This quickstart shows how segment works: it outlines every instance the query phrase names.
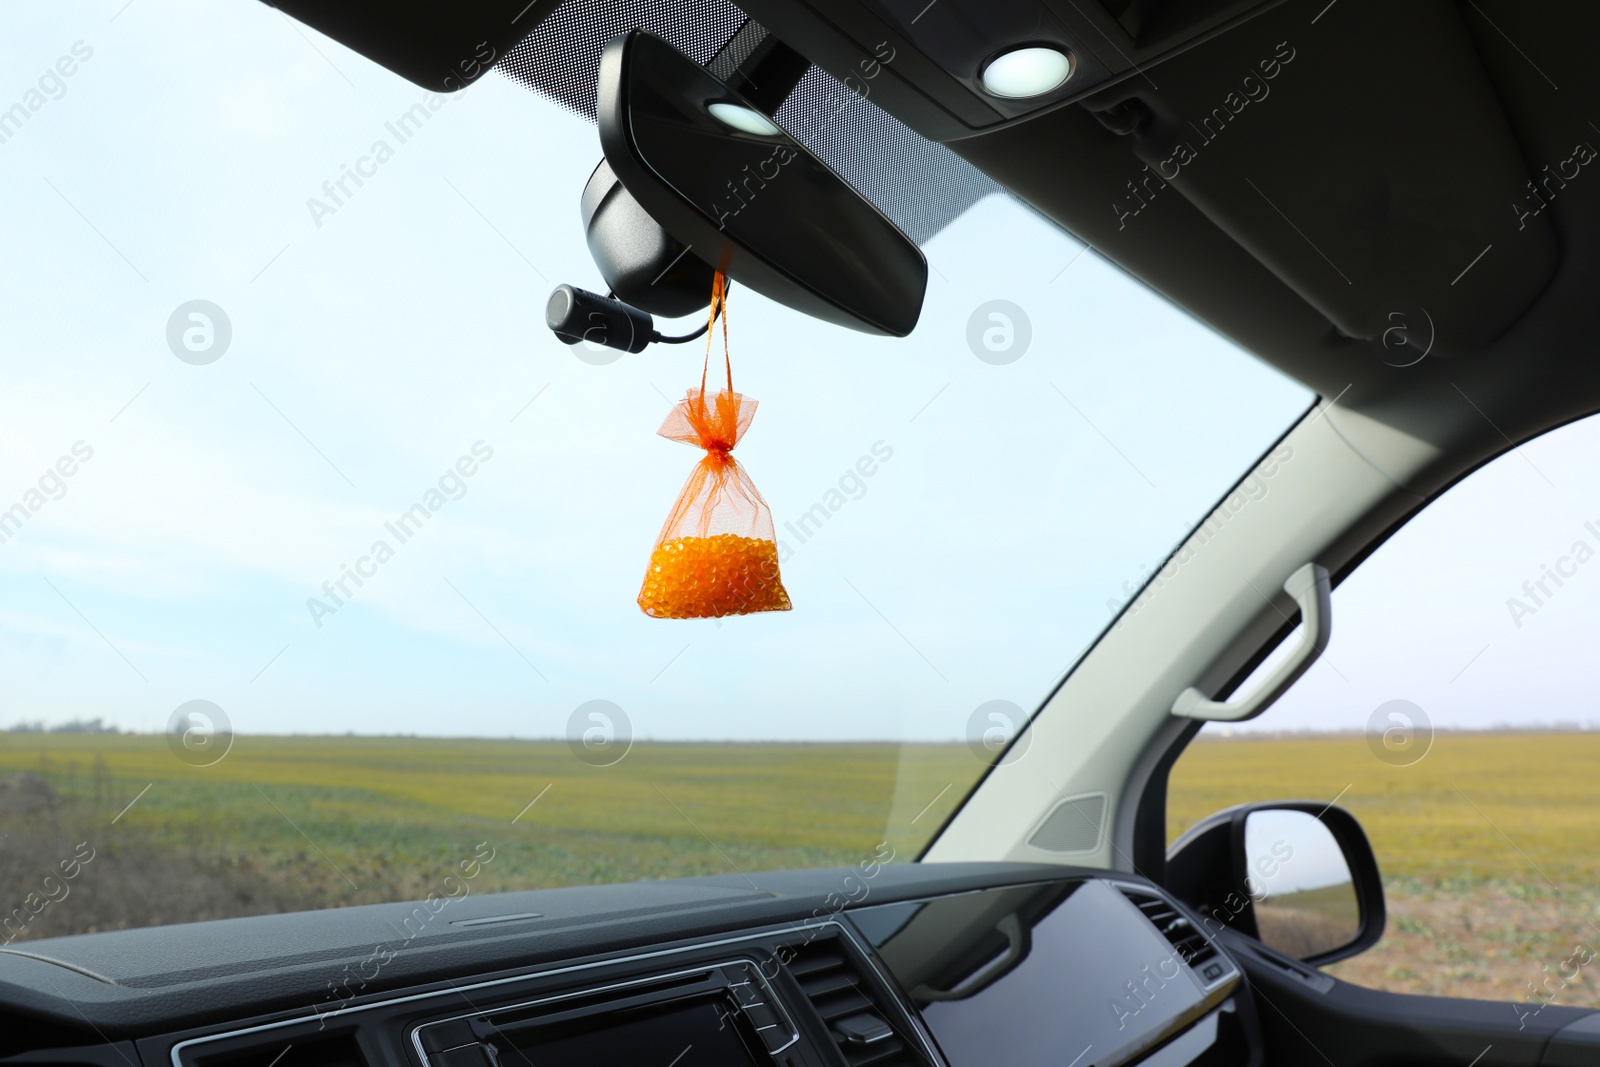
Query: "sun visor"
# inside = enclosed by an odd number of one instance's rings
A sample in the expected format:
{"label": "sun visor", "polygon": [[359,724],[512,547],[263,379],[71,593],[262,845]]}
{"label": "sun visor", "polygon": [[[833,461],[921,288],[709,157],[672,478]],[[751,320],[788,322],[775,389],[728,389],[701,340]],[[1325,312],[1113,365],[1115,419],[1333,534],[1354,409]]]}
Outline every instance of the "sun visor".
{"label": "sun visor", "polygon": [[[1586,160],[1526,161],[1456,5],[1441,0],[1416,0],[1403,4],[1334,8],[1313,25],[1304,18],[1305,6],[1290,3],[1235,29],[1223,40],[1196,48],[1161,65],[1156,88],[1128,81],[1115,113],[1145,112],[1129,140],[1137,158],[1124,188],[1110,207],[1125,228],[1137,227],[1144,210],[1162,197],[1183,196],[1349,337],[1371,339],[1397,328],[1438,356],[1476,349],[1500,336],[1542,293],[1558,265],[1559,248],[1550,217],[1540,209]],[[1548,191],[1534,183],[1549,177]]]}

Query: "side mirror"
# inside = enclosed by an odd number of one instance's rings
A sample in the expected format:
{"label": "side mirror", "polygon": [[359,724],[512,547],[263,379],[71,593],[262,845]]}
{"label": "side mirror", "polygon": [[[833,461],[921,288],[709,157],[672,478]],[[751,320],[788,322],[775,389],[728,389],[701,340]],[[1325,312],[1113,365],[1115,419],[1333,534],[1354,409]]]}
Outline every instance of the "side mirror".
{"label": "side mirror", "polygon": [[909,334],[919,318],[927,282],[927,264],[919,248],[873,205],[740,94],[665,41],[640,29],[616,37],[603,52],[598,78],[597,121],[606,163],[636,203],[690,254],[767,297],[818,318],[864,332],[899,337]]}
{"label": "side mirror", "polygon": [[1381,939],[1387,917],[1377,860],[1358,821],[1344,809],[1318,802],[1288,801],[1244,805],[1220,811],[1190,828],[1172,845],[1167,858],[1167,888],[1199,913],[1203,930],[1211,938],[1223,927],[1234,929],[1281,953],[1318,967],[1360,953]]}

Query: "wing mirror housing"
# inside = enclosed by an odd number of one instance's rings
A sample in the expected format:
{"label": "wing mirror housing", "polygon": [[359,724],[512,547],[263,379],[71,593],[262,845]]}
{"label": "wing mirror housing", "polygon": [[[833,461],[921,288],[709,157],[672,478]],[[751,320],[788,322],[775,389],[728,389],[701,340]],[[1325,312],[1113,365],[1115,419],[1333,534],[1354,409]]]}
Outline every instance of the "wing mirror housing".
{"label": "wing mirror housing", "polygon": [[1355,955],[1377,943],[1385,929],[1386,911],[1378,863],[1360,823],[1343,808],[1315,801],[1280,801],[1242,805],[1220,811],[1194,825],[1173,844],[1167,856],[1167,888],[1198,912],[1203,932],[1209,937],[1228,927],[1281,953],[1316,967]]}

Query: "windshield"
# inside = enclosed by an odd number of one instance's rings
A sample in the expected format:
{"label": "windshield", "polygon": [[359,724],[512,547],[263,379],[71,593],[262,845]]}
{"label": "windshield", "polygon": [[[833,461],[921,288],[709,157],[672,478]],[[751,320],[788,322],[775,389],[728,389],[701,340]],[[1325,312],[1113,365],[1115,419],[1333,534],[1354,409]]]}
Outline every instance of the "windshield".
{"label": "windshield", "polygon": [[[0,905],[26,907],[5,940],[202,918],[423,897],[471,865],[473,892],[913,858],[1073,661],[1190,528],[1307,406],[1307,391],[1247,357],[1000,191],[918,233],[932,269],[920,325],[907,340],[873,338],[809,319],[735,285],[728,314],[735,387],[762,405],[737,454],[772,509],[790,612],[690,621],[647,618],[635,603],[653,541],[699,453],[655,434],[669,408],[699,376],[706,350],[691,344],[627,355],[559,343],[539,318],[556,283],[605,291],[584,243],[577,198],[601,153],[588,118],[498,72],[449,97],[430,94],[263,4],[108,0],[107,4],[8,6],[0,52],[0,187],[8,205],[0,251],[0,700],[9,730],[0,735]],[[72,865],[69,893],[40,895],[39,878]]]}

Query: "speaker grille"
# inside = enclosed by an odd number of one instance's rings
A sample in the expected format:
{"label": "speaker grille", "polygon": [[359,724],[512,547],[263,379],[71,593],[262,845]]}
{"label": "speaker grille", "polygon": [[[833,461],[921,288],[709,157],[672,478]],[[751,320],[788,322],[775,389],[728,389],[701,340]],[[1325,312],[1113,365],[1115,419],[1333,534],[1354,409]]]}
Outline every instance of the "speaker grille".
{"label": "speaker grille", "polygon": [[1029,838],[1028,845],[1049,852],[1065,853],[1092,852],[1098,847],[1102,837],[1107,798],[1102,792],[1064,799],[1051,813]]}

